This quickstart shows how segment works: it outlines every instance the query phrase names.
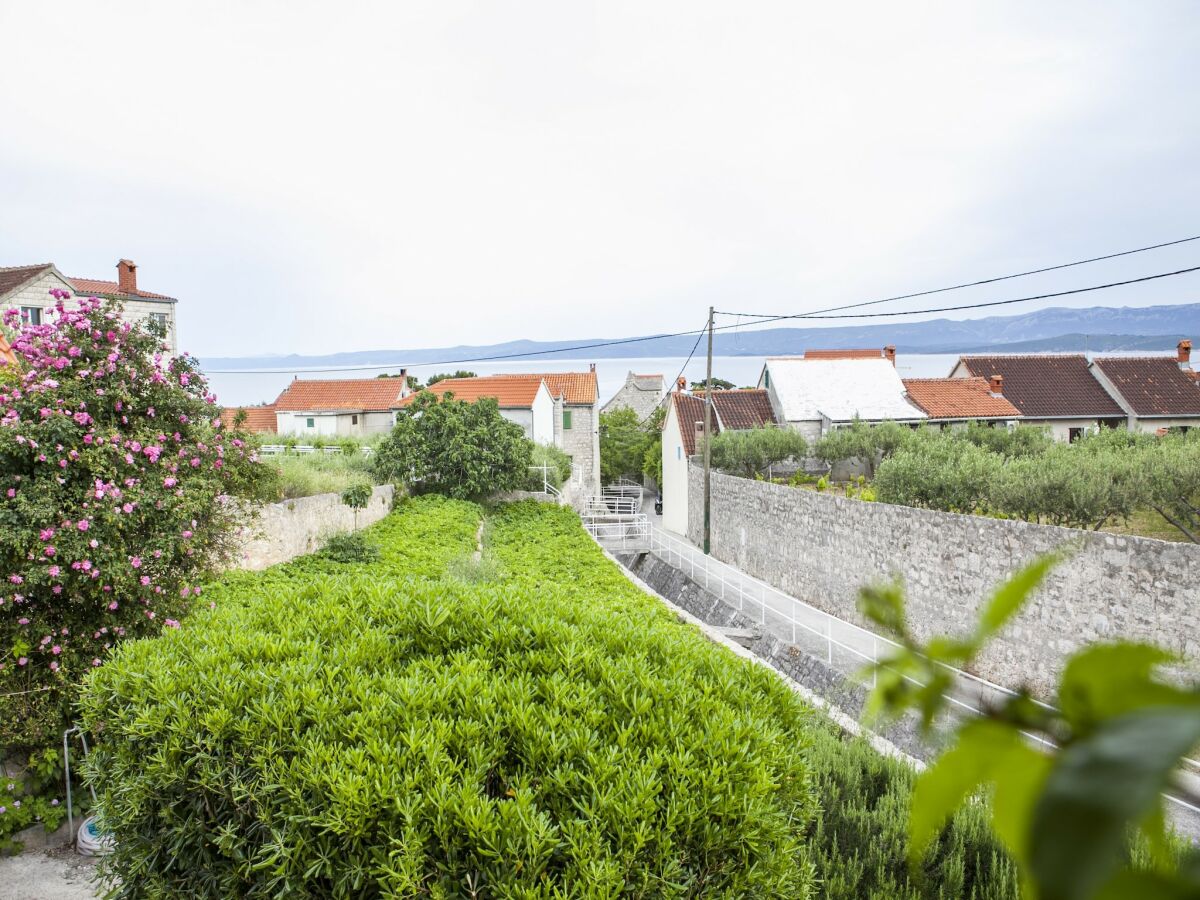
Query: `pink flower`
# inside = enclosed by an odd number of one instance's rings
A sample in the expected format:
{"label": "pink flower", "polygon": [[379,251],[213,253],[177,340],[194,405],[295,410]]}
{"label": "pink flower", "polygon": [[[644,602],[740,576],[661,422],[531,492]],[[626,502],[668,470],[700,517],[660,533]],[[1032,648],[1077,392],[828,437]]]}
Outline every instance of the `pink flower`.
{"label": "pink flower", "polygon": [[129,514],[134,510],[133,504],[127,502],[123,504],[122,509],[124,513]]}
{"label": "pink flower", "polygon": [[22,656],[17,661],[19,666],[25,666],[28,662],[27,657]]}
{"label": "pink flower", "polygon": [[90,522],[86,519],[80,519],[77,525],[78,530],[82,532],[86,532],[90,527]]}
{"label": "pink flower", "polygon": [[51,647],[51,652],[56,656],[61,654],[62,650],[61,645],[55,645]]}
{"label": "pink flower", "polygon": [[177,483],[177,479],[173,477],[167,477],[163,483],[165,488],[170,488],[174,487]]}
{"label": "pink flower", "polygon": [[137,556],[131,558],[130,563],[133,568],[137,569],[141,567],[142,563],[142,559]]}
{"label": "pink flower", "polygon": [[151,580],[149,576],[144,575],[139,578],[141,584],[144,586],[148,586]]}
{"label": "pink flower", "polygon": [[46,546],[43,551],[44,555],[48,557],[53,557],[56,553],[56,548],[52,546]]}
{"label": "pink flower", "polygon": [[61,571],[59,565],[51,565],[48,570],[48,574],[52,577],[58,577]]}
{"label": "pink flower", "polygon": [[46,528],[39,532],[39,538],[44,542],[49,540],[55,535],[55,528]]}

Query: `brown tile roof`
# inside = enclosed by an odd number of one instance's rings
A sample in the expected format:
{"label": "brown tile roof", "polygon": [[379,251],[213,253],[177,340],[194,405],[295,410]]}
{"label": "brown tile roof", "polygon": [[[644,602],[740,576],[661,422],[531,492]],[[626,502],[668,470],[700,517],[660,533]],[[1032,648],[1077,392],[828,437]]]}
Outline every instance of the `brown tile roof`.
{"label": "brown tile roof", "polygon": [[[687,456],[693,456],[696,452],[696,423],[704,421],[704,413],[705,403],[701,398],[693,395],[677,391],[671,394],[681,434],[684,451]],[[720,433],[720,426],[715,415],[712,422],[712,431],[714,435]]]}
{"label": "brown tile roof", "polygon": [[[745,430],[777,422],[767,391],[763,389],[748,389],[744,390],[713,390],[713,405],[722,428],[729,430]],[[703,400],[705,391],[698,391],[694,394]]]}
{"label": "brown tile roof", "polygon": [[0,297],[23,285],[37,276],[52,268],[51,263],[12,267],[0,267]]}
{"label": "brown tile roof", "polygon": [[1151,357],[1097,357],[1093,363],[1117,390],[1137,416],[1200,416],[1200,388],[1192,372],[1180,369],[1176,357],[1155,356]]}
{"label": "brown tile roof", "polygon": [[488,379],[525,379],[534,382],[544,381],[553,397],[564,397],[564,402],[569,405],[589,405],[597,403],[598,387],[595,371],[588,372],[542,373],[518,373],[483,376]]}
{"label": "brown tile roof", "polygon": [[922,409],[933,419],[1008,419],[1020,417],[1020,411],[1005,397],[991,394],[989,380],[979,377],[964,378],[924,378],[902,379],[910,400]]}
{"label": "brown tile roof", "polygon": [[881,358],[885,356],[884,352],[880,349],[805,349],[803,358],[812,359],[846,359]]}
{"label": "brown tile roof", "polygon": [[[469,378],[445,379],[432,385],[427,389],[441,395],[451,391],[455,399],[470,402],[483,398],[495,398],[501,408],[531,408],[542,381],[541,377],[532,377],[525,375],[498,375]],[[414,394],[400,404],[405,406],[412,401]]]}
{"label": "brown tile roof", "polygon": [[296,378],[280,395],[273,405],[278,409],[286,411],[343,410],[386,411],[399,406],[400,393],[404,385],[403,379],[388,378],[315,380]]}
{"label": "brown tile roof", "polygon": [[963,356],[959,360],[971,375],[988,379],[997,373],[1003,377],[1004,396],[1027,418],[1122,417],[1126,414],[1091,373],[1086,357],[1078,355],[1025,354],[1013,355]]}
{"label": "brown tile roof", "polygon": [[246,414],[245,423],[241,426],[245,431],[257,433],[274,433],[278,430],[275,405],[258,406],[224,408],[221,415],[222,423],[229,427],[233,427],[237,415],[243,410]]}
{"label": "brown tile roof", "polygon": [[132,292],[120,292],[118,282],[103,280],[68,277],[68,281],[73,287],[77,295],[91,296],[93,295],[160,300],[175,300],[175,298],[138,289]]}

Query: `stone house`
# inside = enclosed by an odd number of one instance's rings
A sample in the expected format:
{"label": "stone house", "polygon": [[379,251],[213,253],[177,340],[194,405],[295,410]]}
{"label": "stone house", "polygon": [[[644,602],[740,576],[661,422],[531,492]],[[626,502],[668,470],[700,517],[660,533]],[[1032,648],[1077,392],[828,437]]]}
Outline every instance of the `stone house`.
{"label": "stone house", "polygon": [[66,277],[52,263],[0,268],[0,308],[20,308],[27,321],[40,325],[56,303],[50,294],[50,290],[65,290],[77,297],[96,297],[121,301],[124,307],[123,319],[133,323],[152,318],[164,327],[171,354],[178,354],[178,345],[175,308],[178,301],[174,298],[140,289],[137,284],[137,266],[131,260],[123,259],[117,263],[117,281]]}
{"label": "stone house", "polygon": [[[703,395],[686,393],[679,389],[667,397],[667,412],[662,427],[662,466],[663,526],[676,534],[686,535],[688,524],[688,463],[701,446],[705,413],[705,399]],[[766,390],[750,389],[746,390],[713,390],[712,395],[712,431],[714,435],[730,430],[747,430],[778,422]]]}
{"label": "stone house", "polygon": [[1015,354],[1011,355],[966,355],[961,357],[950,373],[950,378],[984,378],[990,380],[997,375],[1001,377],[1004,395],[1021,413],[1020,422],[1048,428],[1053,438],[1059,441],[1075,441],[1087,433],[1103,427],[1125,427],[1128,415],[1094,375],[1085,356],[1081,354]]}
{"label": "stone house", "polygon": [[276,420],[275,432],[282,435],[359,437],[391,430],[395,422],[395,410],[401,406],[401,401],[410,395],[405,370],[401,370],[400,376],[395,378],[340,379],[321,380],[296,378],[279,396],[272,406]]}
{"label": "stone house", "polygon": [[893,349],[887,348],[883,351],[812,351],[803,357],[768,357],[765,363],[757,387],[766,391],[777,421],[801,432],[810,445],[830,430],[846,426],[857,420],[872,424],[890,420],[906,424],[917,425],[927,420],[927,413],[909,401],[905,387],[895,368]]}
{"label": "stone house", "polygon": [[606,413],[621,409],[632,409],[640,420],[648,419],[663,400],[664,388],[664,377],[660,374],[636,374],[629,371],[625,382],[613,397],[602,407],[601,412]]}
{"label": "stone house", "polygon": [[982,378],[915,378],[902,380],[909,399],[927,414],[929,424],[943,429],[964,427],[971,422],[979,422],[990,426],[1009,427],[1020,418],[1020,411],[1003,396],[1003,377],[995,374],[990,380]]}
{"label": "stone house", "polygon": [[[442,396],[449,394],[455,399],[473,403],[480,399],[496,399],[502,417],[521,426],[527,438],[541,444],[556,444],[556,403],[542,378],[520,375],[495,376],[445,379],[430,386],[426,389]],[[400,406],[409,405],[417,395],[413,394],[404,399]]]}
{"label": "stone house", "polygon": [[1126,425],[1131,430],[1155,433],[1162,429],[1188,429],[1200,426],[1200,383],[1190,364],[1191,340],[1181,340],[1178,345],[1176,356],[1096,357],[1091,364],[1091,373],[1126,414]]}

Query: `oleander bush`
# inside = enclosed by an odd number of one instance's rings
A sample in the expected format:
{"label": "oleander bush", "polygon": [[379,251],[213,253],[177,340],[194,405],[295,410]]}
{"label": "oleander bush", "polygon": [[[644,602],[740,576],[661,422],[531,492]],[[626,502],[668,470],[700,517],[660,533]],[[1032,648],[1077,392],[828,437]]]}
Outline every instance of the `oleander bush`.
{"label": "oleander bush", "polygon": [[[618,897],[805,897],[814,877],[802,836],[816,804],[805,759],[810,714],[776,678],[712,645],[631,586],[586,537],[569,511],[523,503],[498,511],[490,532],[497,579],[468,582],[445,575],[458,555],[433,546],[428,564],[410,571],[385,549],[380,567],[354,567],[324,559],[235,579],[236,589],[214,590],[215,609],[195,612],[178,632],[121,647],[92,678],[82,706],[89,726],[103,738],[87,764],[117,849],[104,863],[122,897]],[[481,513],[473,505],[422,497],[407,503],[373,536],[417,550],[421,535],[446,532],[448,545],[469,553]]]}

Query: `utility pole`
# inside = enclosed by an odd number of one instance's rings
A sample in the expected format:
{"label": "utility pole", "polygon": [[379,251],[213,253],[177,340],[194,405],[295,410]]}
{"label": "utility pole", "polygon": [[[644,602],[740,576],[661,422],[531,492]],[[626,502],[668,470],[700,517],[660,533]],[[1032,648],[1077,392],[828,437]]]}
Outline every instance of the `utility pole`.
{"label": "utility pole", "polygon": [[703,522],[703,551],[706,555],[710,554],[711,544],[711,452],[710,441],[712,418],[712,395],[713,373],[712,374],[714,308],[710,306],[708,319],[707,358],[705,398],[705,414],[703,435],[704,439],[704,499]]}

